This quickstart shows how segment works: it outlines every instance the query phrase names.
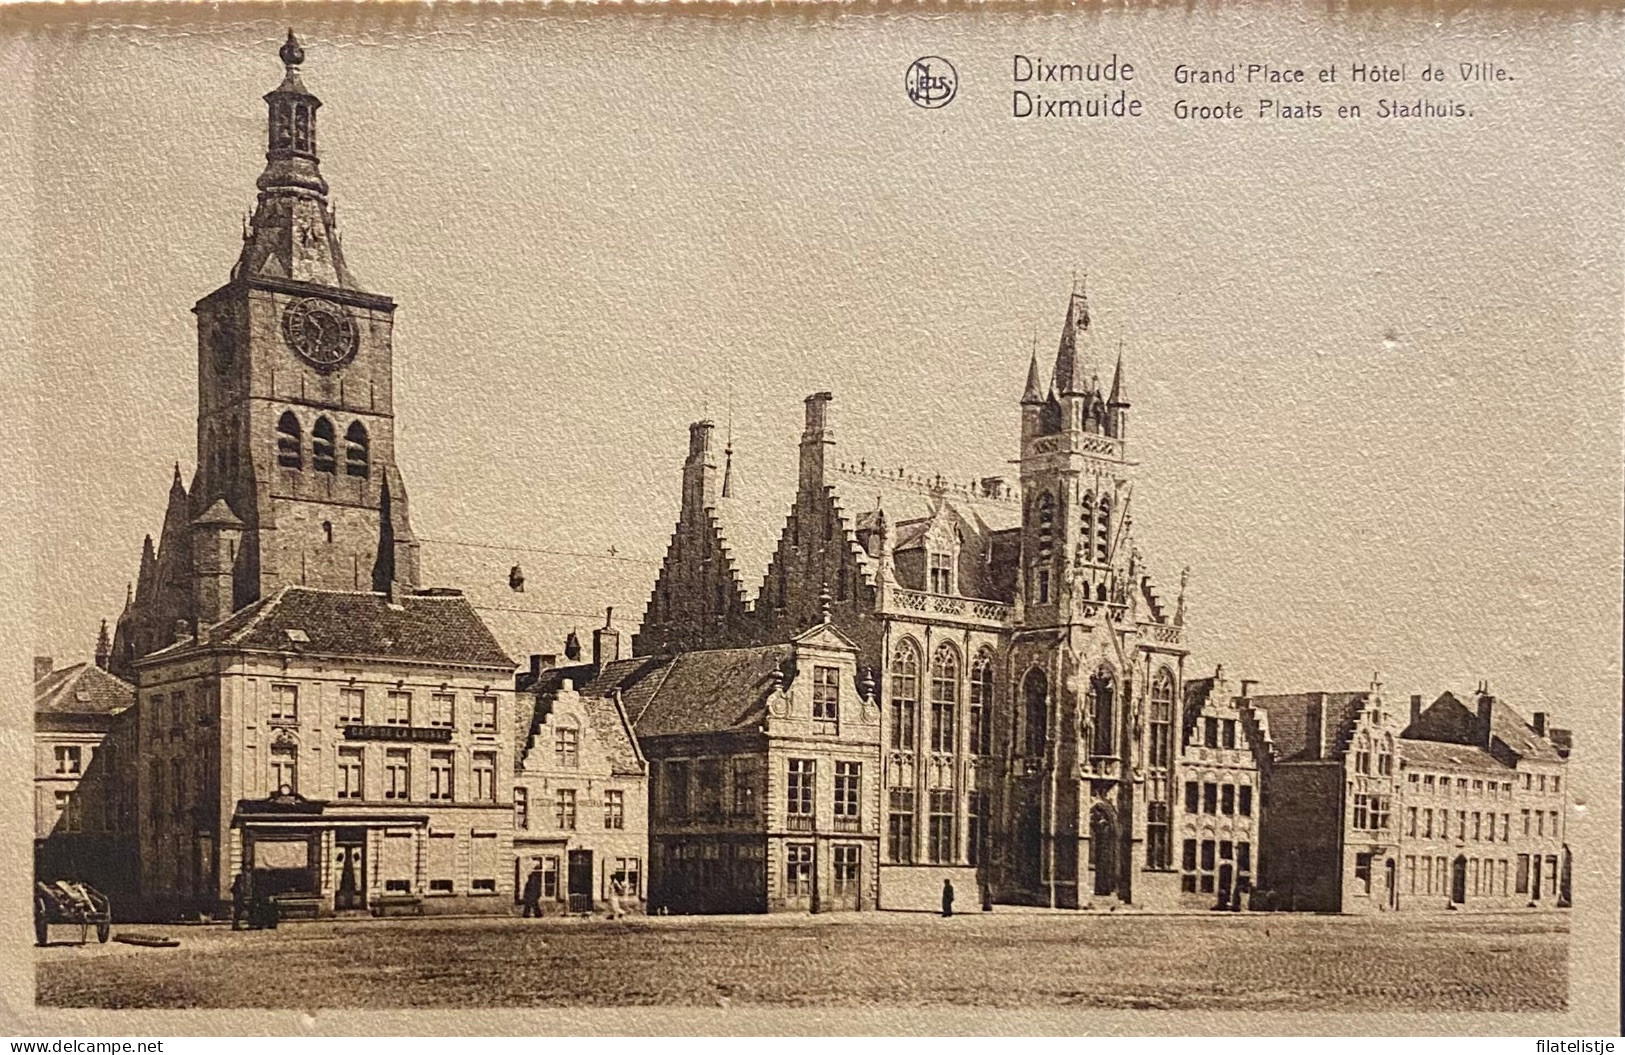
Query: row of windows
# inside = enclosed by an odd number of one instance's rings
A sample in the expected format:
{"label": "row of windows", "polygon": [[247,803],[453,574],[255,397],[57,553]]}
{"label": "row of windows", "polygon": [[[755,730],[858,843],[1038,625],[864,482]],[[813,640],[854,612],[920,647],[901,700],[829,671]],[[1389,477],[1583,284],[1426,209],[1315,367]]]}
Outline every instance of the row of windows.
{"label": "row of windows", "polygon": [[[1453,780],[1456,795],[1498,796],[1503,799],[1511,799],[1513,791],[1513,782],[1458,777]],[[1424,794],[1450,795],[1452,786],[1452,777],[1411,772],[1408,777],[1409,784],[1418,786]],[[1561,790],[1561,777],[1557,775],[1535,774],[1524,773],[1522,777],[1523,790],[1544,793],[1558,794]]]}
{"label": "row of windows", "polygon": [[1253,807],[1253,787],[1249,784],[1238,785],[1188,781],[1185,785],[1185,810],[1186,814],[1232,815],[1251,816]]}
{"label": "row of windows", "polygon": [[1353,796],[1352,827],[1357,830],[1381,831],[1389,829],[1391,824],[1391,796],[1358,793]]}
{"label": "row of windows", "polygon": [[[456,785],[456,752],[449,750],[429,751],[426,787],[427,800],[433,802],[469,801],[496,802],[496,752],[472,751],[470,771],[472,786],[468,794],[459,800]],[[411,801],[413,797],[412,750],[403,749],[385,749],[383,778],[380,788],[384,801]],[[337,754],[337,773],[335,797],[342,800],[358,800],[367,798],[364,749],[359,747],[339,747]],[[298,790],[298,762],[296,754],[290,751],[278,754],[276,745],[272,745],[272,788]]]}
{"label": "row of windows", "polygon": [[[560,881],[560,857],[556,855],[542,855],[516,861],[515,901],[522,900],[531,874],[537,873],[541,900],[566,900],[567,889]],[[637,899],[642,897],[642,876],[641,857],[615,857],[606,880],[605,895],[618,883],[621,896]]]}
{"label": "row of windows", "polygon": [[[457,728],[460,713],[456,693],[432,692],[425,706],[418,706],[411,691],[393,690],[385,692],[382,714],[369,713],[365,689],[345,686],[338,691],[338,719],[341,724],[368,724],[369,717],[377,724],[409,726],[424,724],[430,727]],[[299,720],[299,688],[295,685],[272,685],[269,720],[275,724],[297,724]],[[470,723],[472,731],[494,731],[496,727],[498,697],[482,694],[473,696]]]}
{"label": "row of windows", "polygon": [[[386,893],[414,893],[414,876],[423,876],[425,892],[438,895],[455,894],[454,878],[459,870],[457,866],[458,833],[429,831],[423,841],[421,863],[417,841],[410,832],[386,832],[376,866]],[[468,892],[476,895],[496,893],[499,868],[497,832],[470,832],[467,865],[469,880]]]}
{"label": "row of windows", "polygon": [[[785,880],[784,895],[788,897],[806,897],[812,894],[814,879],[814,844],[787,843],[785,847]],[[861,847],[857,845],[837,844],[831,847],[833,892],[836,897],[856,895],[859,891],[861,872]]]}
{"label": "row of windows", "polygon": [[[1047,490],[1037,497],[1033,518],[1036,538],[1035,554],[1028,585],[1030,600],[1040,605],[1051,602],[1051,563],[1054,557],[1055,529],[1055,498]],[[1110,495],[1101,495],[1097,507],[1093,493],[1085,493],[1081,502],[1077,550],[1079,563],[1109,564],[1113,546],[1111,534],[1112,518],[1112,504]],[[1104,600],[1104,584],[1100,585],[1099,599]]]}
{"label": "row of windows", "polygon": [[1242,879],[1250,876],[1251,866],[1250,843],[1245,841],[1185,839],[1183,843],[1181,869],[1181,890],[1188,893],[1230,893]]}
{"label": "row of windows", "polygon": [[664,819],[681,822],[695,819],[720,823],[725,817],[753,818],[758,814],[760,789],[764,780],[761,759],[750,756],[741,756],[732,759],[704,758],[697,760],[669,760],[650,772],[657,780],[654,801],[659,816]]}
{"label": "row of windows", "polygon": [[1414,895],[1445,895],[1458,902],[1471,897],[1507,896],[1511,893],[1530,896],[1534,900],[1558,896],[1558,858],[1554,855],[1544,857],[1520,853],[1515,859],[1487,859],[1458,857],[1453,863],[1448,858],[1407,855],[1405,859],[1405,883],[1407,892]]}
{"label": "row of windows", "polygon": [[[890,670],[891,686],[890,745],[896,750],[914,750],[917,707],[920,701],[921,659],[919,647],[911,639],[903,638],[893,651]],[[956,749],[955,719],[958,711],[960,654],[951,644],[943,643],[934,650],[930,670],[930,722],[928,731],[930,750],[937,753],[954,753]],[[971,666],[967,749],[971,754],[986,755],[991,754],[991,720],[994,678],[992,654],[984,649]]]}
{"label": "row of windows", "polygon": [[[292,411],[286,411],[280,417],[277,427],[277,465],[286,469],[303,470],[306,459],[301,422]],[[339,473],[339,452],[334,424],[325,416],[321,416],[311,429],[310,466],[314,472],[332,475]],[[345,430],[343,452],[343,474],[351,477],[366,478],[369,474],[369,438],[365,425],[356,420]]]}
{"label": "row of windows", "polygon": [[[1460,841],[1484,841],[1493,842],[1497,840],[1497,814],[1492,812],[1457,810],[1455,814],[1455,838]],[[1407,812],[1406,835],[1414,837],[1433,838],[1435,833],[1435,814],[1437,814],[1437,836],[1446,839],[1451,837],[1451,810],[1409,807]],[[1560,811],[1532,811],[1524,808],[1521,812],[1521,832],[1523,836],[1545,837],[1548,833],[1555,838],[1559,834]],[[1499,815],[1499,839],[1503,842],[1510,841],[1511,815],[1504,812]]]}
{"label": "row of windows", "polygon": [[[552,819],[557,830],[569,831],[578,830],[578,797],[576,789],[554,789]],[[621,830],[625,829],[626,809],[624,790],[608,789],[603,792],[602,802],[603,829],[608,830]],[[531,829],[531,814],[528,788],[515,786],[513,796],[515,829],[526,830]]]}
{"label": "row of windows", "polygon": [[[956,792],[938,788],[928,792],[926,860],[931,863],[958,863],[959,857]],[[915,863],[916,794],[913,789],[892,788],[888,795],[887,830],[887,860],[893,863]],[[979,865],[988,807],[988,793],[977,791],[967,795],[966,864]]]}

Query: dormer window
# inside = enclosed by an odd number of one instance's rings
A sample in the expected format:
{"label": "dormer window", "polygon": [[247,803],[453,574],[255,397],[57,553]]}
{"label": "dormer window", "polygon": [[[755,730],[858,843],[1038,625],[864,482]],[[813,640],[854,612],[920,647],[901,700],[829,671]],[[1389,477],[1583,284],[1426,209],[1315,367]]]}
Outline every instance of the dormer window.
{"label": "dormer window", "polygon": [[929,556],[929,589],[931,593],[939,595],[950,595],[954,593],[953,568],[952,554],[945,552],[932,552]]}
{"label": "dormer window", "polygon": [[827,666],[814,666],[812,712],[814,733],[836,736],[839,731],[839,668]]}

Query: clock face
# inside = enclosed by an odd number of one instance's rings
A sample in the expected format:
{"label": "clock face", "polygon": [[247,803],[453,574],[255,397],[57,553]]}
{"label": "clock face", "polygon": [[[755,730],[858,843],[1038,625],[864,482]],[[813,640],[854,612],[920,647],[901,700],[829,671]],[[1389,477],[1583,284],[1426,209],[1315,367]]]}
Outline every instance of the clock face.
{"label": "clock face", "polygon": [[357,352],[359,333],[355,319],[341,306],[313,298],[306,298],[294,302],[285,309],[283,316],[283,332],[289,347],[302,358],[322,372],[333,370],[349,362]]}

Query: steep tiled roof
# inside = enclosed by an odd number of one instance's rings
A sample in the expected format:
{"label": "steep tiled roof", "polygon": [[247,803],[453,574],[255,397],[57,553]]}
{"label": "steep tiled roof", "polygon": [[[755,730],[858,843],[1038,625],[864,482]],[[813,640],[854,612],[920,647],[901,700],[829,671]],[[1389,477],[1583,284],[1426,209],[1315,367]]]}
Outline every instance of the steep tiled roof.
{"label": "steep tiled roof", "polygon": [[1491,734],[1524,759],[1539,761],[1559,761],[1562,756],[1553,744],[1536,733],[1512,707],[1498,699],[1491,710]]}
{"label": "steep tiled roof", "polygon": [[[290,585],[205,630],[203,647],[395,659],[474,666],[512,668],[513,663],[463,595],[448,593],[402,595],[392,604],[384,594],[326,590]],[[153,654],[161,657],[197,649],[199,645],[187,640]]]}
{"label": "steep tiled roof", "polygon": [[1365,704],[1369,697],[1367,692],[1347,692],[1337,693],[1314,692],[1308,693],[1248,696],[1246,704],[1267,714],[1273,755],[1279,762],[1315,758],[1320,751],[1320,726],[1312,720],[1317,705],[1323,708],[1325,735],[1324,756],[1335,753],[1341,730]]}
{"label": "steep tiled roof", "polygon": [[747,648],[691,652],[665,657],[650,657],[611,664],[583,690],[584,695],[609,696],[619,689],[628,715],[639,737],[751,728],[762,720],[774,670],[784,670],[791,655],[791,645],[780,644]]}
{"label": "steep tiled roof", "polygon": [[36,714],[74,714],[115,715],[135,703],[135,687],[91,663],[80,663],[51,672],[34,683],[34,705]]}
{"label": "steep tiled roof", "polygon": [[1510,772],[1510,768],[1501,762],[1493,755],[1479,747],[1471,745],[1407,739],[1402,737],[1398,742],[1400,755],[1403,762],[1413,768],[1428,768],[1442,770],[1472,770],[1502,773]]}

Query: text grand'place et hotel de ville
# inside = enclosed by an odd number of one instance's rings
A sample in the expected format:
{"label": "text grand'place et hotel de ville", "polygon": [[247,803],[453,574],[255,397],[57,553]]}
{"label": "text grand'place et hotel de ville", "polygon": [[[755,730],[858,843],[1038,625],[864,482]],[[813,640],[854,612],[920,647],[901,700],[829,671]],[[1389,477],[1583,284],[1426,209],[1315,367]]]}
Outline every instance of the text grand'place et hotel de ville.
{"label": "text grand'place et hotel de ville", "polygon": [[196,303],[198,400],[195,470],[187,481],[177,465],[159,540],[144,543],[134,588],[110,635],[104,623],[93,663],[35,662],[37,878],[80,878],[109,893],[122,918],[225,917],[245,888],[296,914],[590,911],[611,901],[637,912],[726,913],[936,908],[947,880],[967,904],[1375,912],[1567,906],[1571,866],[1564,830],[1569,732],[1477,689],[1392,699],[1378,681],[1352,690],[1269,694],[1188,662],[1185,585],[1161,586],[1133,539],[1132,390],[1122,354],[1108,355],[1081,291],[1066,302],[1051,370],[1034,357],[1009,409],[1020,474],[966,485],[837,461],[836,400],[826,391],[807,396],[795,491],[766,569],[745,569],[732,541],[749,534],[710,421],[697,421],[671,462],[676,524],[637,632],[625,637],[610,618],[584,643],[535,640],[499,640],[463,591],[424,585],[394,430],[422,416],[393,402],[391,297],[360,288],[345,261],[318,161],[318,100],[302,82],[303,49],[289,33],[283,81],[268,95],[268,147],[255,210],[225,283]]}

